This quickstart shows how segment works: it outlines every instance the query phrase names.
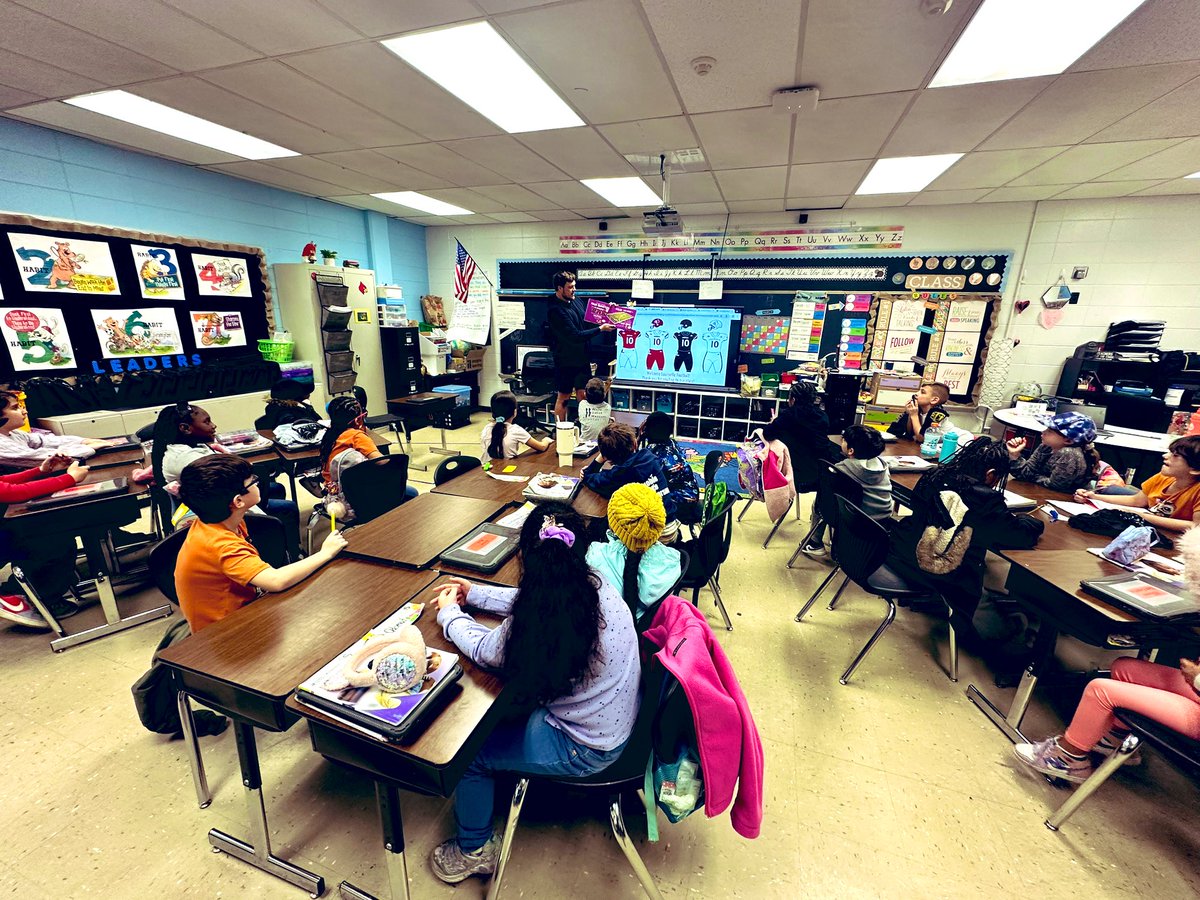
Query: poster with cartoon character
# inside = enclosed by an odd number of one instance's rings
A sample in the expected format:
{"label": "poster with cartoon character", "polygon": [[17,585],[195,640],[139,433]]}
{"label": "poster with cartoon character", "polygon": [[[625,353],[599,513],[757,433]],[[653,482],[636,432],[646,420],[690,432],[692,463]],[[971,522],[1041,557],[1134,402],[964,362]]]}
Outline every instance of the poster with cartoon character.
{"label": "poster with cartoon character", "polygon": [[245,258],[214,256],[199,254],[190,254],[197,281],[199,292],[207,296],[216,295],[246,297],[251,297],[250,283],[248,277],[248,262]]}
{"label": "poster with cartoon character", "polygon": [[74,368],[73,351],[61,309],[21,307],[17,308],[0,308],[0,330],[15,371],[67,369]]}
{"label": "poster with cartoon character", "polygon": [[104,357],[109,359],[120,358],[180,354],[183,348],[174,312],[171,308],[137,308],[133,309],[99,309],[91,311]]}
{"label": "poster with cartoon character", "polygon": [[116,294],[119,289],[109,245],[103,242],[24,233],[10,232],[8,236],[22,283],[25,291],[94,294]]}
{"label": "poster with cartoon character", "polygon": [[131,250],[138,275],[142,299],[186,300],[177,254],[173,250],[163,247],[132,244]]}
{"label": "poster with cartoon character", "polygon": [[247,343],[242,314],[235,311],[199,311],[190,313],[196,347],[200,349],[219,349],[246,346]]}

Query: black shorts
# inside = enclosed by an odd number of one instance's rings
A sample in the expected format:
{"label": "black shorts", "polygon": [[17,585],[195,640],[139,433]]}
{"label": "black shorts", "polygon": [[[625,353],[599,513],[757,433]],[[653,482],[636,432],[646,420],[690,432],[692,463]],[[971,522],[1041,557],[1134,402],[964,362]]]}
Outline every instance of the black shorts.
{"label": "black shorts", "polygon": [[588,380],[592,377],[590,366],[566,366],[555,368],[555,387],[558,392],[564,394],[570,394],[585,387]]}

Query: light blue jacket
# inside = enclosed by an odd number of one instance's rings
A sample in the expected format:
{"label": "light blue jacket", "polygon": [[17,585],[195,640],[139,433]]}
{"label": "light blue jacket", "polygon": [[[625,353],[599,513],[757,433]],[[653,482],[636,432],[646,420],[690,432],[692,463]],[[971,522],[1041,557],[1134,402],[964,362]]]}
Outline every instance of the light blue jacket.
{"label": "light blue jacket", "polygon": [[[681,573],[681,555],[677,550],[656,542],[643,554],[638,571],[639,617],[652,605],[662,598],[679,580]],[[627,553],[626,548],[610,530],[607,542],[595,542],[589,546],[586,557],[588,564],[620,594],[622,590],[624,566]]]}

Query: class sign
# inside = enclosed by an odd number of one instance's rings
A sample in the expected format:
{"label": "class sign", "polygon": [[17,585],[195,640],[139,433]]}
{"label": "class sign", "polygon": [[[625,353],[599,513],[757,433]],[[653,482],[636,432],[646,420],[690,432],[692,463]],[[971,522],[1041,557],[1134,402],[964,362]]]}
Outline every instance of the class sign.
{"label": "class sign", "polygon": [[945,291],[962,290],[966,282],[966,276],[961,274],[909,274],[904,282],[907,290],[926,291],[932,290]]}

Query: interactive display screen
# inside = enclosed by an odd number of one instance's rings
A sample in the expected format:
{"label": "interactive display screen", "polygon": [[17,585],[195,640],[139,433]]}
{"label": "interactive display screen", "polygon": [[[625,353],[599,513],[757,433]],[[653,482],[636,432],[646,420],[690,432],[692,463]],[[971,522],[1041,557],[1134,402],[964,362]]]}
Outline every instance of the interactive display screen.
{"label": "interactive display screen", "polygon": [[617,381],[628,383],[725,388],[735,376],[741,313],[735,309],[680,306],[658,306],[638,305],[635,321],[617,331]]}

